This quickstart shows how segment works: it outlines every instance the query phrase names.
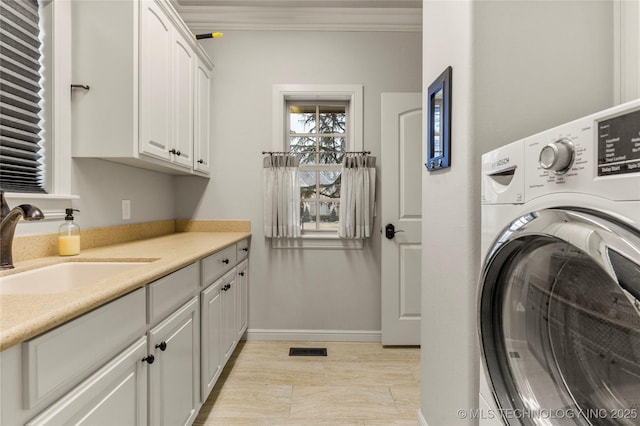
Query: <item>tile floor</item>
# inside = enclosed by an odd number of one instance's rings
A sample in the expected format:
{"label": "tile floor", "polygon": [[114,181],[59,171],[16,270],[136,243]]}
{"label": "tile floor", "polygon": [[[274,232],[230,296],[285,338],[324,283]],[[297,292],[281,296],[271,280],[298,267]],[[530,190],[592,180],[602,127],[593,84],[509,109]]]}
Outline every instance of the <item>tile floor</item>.
{"label": "tile floor", "polygon": [[[420,397],[419,372],[420,348],[384,348],[379,343],[357,342],[289,342],[249,341],[240,342],[217,384],[194,422],[194,426],[226,425],[416,425]],[[288,355],[290,347],[327,347],[327,357],[292,357]]]}

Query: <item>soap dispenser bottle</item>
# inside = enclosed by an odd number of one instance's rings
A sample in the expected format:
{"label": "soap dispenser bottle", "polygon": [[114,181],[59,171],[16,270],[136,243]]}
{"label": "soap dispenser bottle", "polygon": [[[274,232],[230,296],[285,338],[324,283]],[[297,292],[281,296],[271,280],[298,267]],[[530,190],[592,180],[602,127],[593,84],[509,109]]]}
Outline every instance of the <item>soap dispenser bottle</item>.
{"label": "soap dispenser bottle", "polygon": [[80,227],[72,221],[74,221],[73,212],[78,210],[67,207],[66,212],[65,222],[60,226],[58,239],[59,253],[60,256],[70,256],[80,254]]}

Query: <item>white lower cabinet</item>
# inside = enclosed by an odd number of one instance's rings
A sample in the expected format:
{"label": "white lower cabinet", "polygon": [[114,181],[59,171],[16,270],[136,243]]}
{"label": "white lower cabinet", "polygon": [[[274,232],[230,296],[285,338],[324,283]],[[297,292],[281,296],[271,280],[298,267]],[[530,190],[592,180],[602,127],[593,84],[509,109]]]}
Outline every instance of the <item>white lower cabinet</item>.
{"label": "white lower cabinet", "polygon": [[0,352],[0,425],[98,425],[175,426],[192,424],[247,327],[248,273],[248,240],[244,240],[161,278],[149,284],[34,338]]}
{"label": "white lower cabinet", "polygon": [[147,339],[142,337],[69,393],[38,416],[27,423],[28,426],[45,425],[65,425],[69,424],[90,426],[99,425],[147,425],[147,363],[141,361],[145,356],[147,349]]}
{"label": "white lower cabinet", "polygon": [[221,326],[222,338],[222,342],[221,346],[223,357],[223,362],[226,364],[232,353],[237,343],[236,334],[236,324],[235,320],[236,316],[236,271],[235,269],[227,273],[223,278],[222,297],[221,301],[222,309],[222,322]]}
{"label": "white lower cabinet", "polygon": [[222,279],[219,279],[201,292],[201,401],[204,402],[207,398],[212,390],[222,370],[223,364],[223,359],[221,347],[222,297]]}
{"label": "white lower cabinet", "polygon": [[199,387],[200,373],[200,326],[200,314],[198,297],[194,296],[184,305],[148,333],[149,353],[154,357],[149,370],[149,424],[156,426],[166,425],[170,426],[190,425],[197,415],[200,405],[200,391]]}
{"label": "white lower cabinet", "polygon": [[236,306],[235,310],[236,314],[236,340],[239,341],[242,337],[247,328],[248,322],[248,286],[249,282],[248,278],[248,261],[244,260],[243,262],[239,263],[236,269],[237,270],[236,283]]}
{"label": "white lower cabinet", "polygon": [[[248,288],[248,261],[244,260],[248,253],[248,240],[243,240],[235,245],[227,248],[202,260],[202,276],[204,289],[201,293],[201,391],[202,403],[206,400],[214,387],[219,376],[247,328]],[[234,267],[236,257],[239,263]]]}

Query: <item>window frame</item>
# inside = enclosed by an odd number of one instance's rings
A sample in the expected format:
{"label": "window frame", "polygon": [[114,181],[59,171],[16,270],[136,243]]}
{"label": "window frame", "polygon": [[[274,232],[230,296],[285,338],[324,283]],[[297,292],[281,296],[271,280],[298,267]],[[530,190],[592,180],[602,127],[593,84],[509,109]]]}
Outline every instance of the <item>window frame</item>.
{"label": "window frame", "polygon": [[[349,115],[349,105],[348,101],[340,100],[287,100],[287,111],[286,118],[287,122],[285,140],[285,151],[291,150],[291,138],[296,137],[306,137],[316,139],[316,148],[319,148],[321,138],[344,138],[344,151],[349,151],[351,144],[349,138],[349,129],[351,125],[351,118]],[[315,109],[316,122],[319,122],[320,109],[324,106],[344,106],[346,127],[344,133],[320,133],[317,128],[315,133],[291,133],[292,126],[290,109],[292,105],[311,106]],[[320,221],[321,203],[325,202],[330,203],[331,199],[324,200],[319,196],[320,182],[320,174],[323,172],[341,172],[341,162],[333,163],[303,163],[301,162],[299,166],[300,172],[312,172],[316,174],[316,189],[314,197],[301,197],[301,203],[311,203],[315,204],[315,217],[313,222],[316,229],[305,229],[303,224],[300,234],[309,236],[314,235],[329,235],[337,231],[337,227],[335,230],[323,230],[318,228]]]}
{"label": "window frame", "polygon": [[44,109],[44,173],[46,194],[6,192],[5,196],[10,207],[25,203],[37,205],[43,212],[46,218],[42,221],[26,222],[27,226],[18,227],[17,234],[55,232],[57,225],[50,222],[63,220],[66,208],[71,207],[71,200],[80,198],[76,195],[71,195],[71,93],[71,66],[72,62],[71,35],[71,2],[60,0],[40,0],[41,22],[44,55],[51,55],[45,62],[49,67],[45,66]]}
{"label": "window frame", "polygon": [[[350,124],[347,128],[345,136],[349,144],[346,150],[353,151],[363,151],[363,85],[340,85],[322,84],[318,85],[300,84],[275,84],[273,88],[273,128],[272,151],[289,151],[288,130],[289,118],[288,101],[308,101],[312,102],[325,101],[347,101],[347,115],[350,119]],[[299,238],[272,238],[272,248],[303,248],[326,249],[360,249],[364,246],[362,239],[340,239],[335,231],[329,232],[313,232],[305,233]]]}

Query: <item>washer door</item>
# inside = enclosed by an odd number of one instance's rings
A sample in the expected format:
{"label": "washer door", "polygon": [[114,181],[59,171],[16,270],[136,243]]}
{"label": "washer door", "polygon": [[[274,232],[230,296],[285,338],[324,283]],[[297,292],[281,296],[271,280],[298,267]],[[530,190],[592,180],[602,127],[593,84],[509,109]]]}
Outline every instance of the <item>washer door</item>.
{"label": "washer door", "polygon": [[640,425],[640,231],[629,228],[610,218],[605,218],[592,212],[551,209],[525,215],[508,226],[496,241],[484,266],[479,301],[479,332],[486,370],[504,421],[508,424],[547,424]]}

